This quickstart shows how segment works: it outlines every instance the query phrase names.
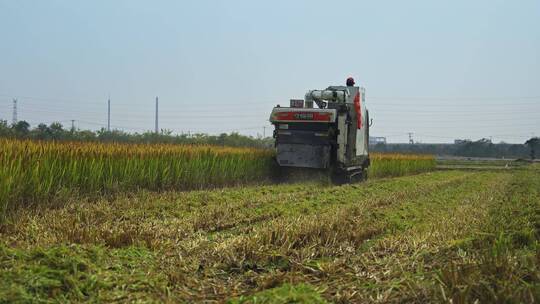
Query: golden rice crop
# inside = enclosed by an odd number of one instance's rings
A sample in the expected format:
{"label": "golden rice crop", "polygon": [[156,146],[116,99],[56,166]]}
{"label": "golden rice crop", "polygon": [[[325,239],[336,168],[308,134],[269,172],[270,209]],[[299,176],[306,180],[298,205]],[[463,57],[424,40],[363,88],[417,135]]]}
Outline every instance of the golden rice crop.
{"label": "golden rice crop", "polygon": [[429,171],[435,169],[436,163],[435,159],[432,155],[414,154],[381,153],[373,153],[370,155],[371,165],[367,174],[371,177],[401,176],[403,175],[419,173]]}
{"label": "golden rice crop", "polygon": [[[183,190],[261,182],[268,180],[273,174],[274,163],[272,151],[249,148],[240,148],[159,144],[86,143],[82,142],[46,142],[23,140],[0,139],[0,217],[10,208],[32,204],[42,204],[74,194],[97,195],[136,190],[142,188],[152,190]],[[396,176],[432,170],[436,163],[432,156],[395,154],[373,154],[369,173],[371,177]]]}
{"label": "golden rice crop", "polygon": [[224,147],[134,144],[63,142],[43,142],[0,139],[0,216],[10,207],[35,203],[42,203],[69,193],[92,194],[104,194],[143,188],[152,190],[171,189],[192,189],[213,186],[220,186],[260,181],[268,178],[272,166],[271,151],[249,148],[228,148]]}

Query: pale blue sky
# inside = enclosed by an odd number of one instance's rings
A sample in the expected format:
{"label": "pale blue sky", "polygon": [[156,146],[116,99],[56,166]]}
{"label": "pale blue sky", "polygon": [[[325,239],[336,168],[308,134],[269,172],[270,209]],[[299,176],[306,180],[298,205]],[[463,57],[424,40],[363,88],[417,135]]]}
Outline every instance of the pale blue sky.
{"label": "pale blue sky", "polygon": [[275,103],[286,104],[290,98],[302,98],[306,90],[341,84],[350,75],[366,88],[368,105],[374,122],[372,135],[387,136],[391,142],[406,142],[406,132],[415,132],[414,138],[423,142],[448,142],[456,138],[476,139],[492,136],[494,141],[523,142],[532,135],[540,136],[540,1],[267,1],[263,3],[256,1],[42,1],[0,0],[0,119],[11,120],[11,97],[19,99],[19,117],[32,123],[60,121],[67,125],[75,118],[77,127],[95,129],[106,125],[106,101],[109,93],[112,101],[112,125],[130,131],[153,130],[154,97],[160,96],[161,127],[178,132],[194,131],[216,133],[237,130],[245,135],[270,132],[268,116]]}

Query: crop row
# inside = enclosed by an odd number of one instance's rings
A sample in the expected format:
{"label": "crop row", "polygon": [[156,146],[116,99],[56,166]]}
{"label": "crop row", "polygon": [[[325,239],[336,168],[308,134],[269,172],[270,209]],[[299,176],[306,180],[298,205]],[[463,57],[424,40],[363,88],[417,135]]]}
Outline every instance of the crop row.
{"label": "crop row", "polygon": [[371,155],[371,165],[368,173],[370,177],[376,177],[399,176],[424,172],[429,171],[434,169],[436,165],[436,161],[432,155],[402,154],[387,154],[375,153]]}
{"label": "crop row", "polygon": [[[77,194],[90,195],[101,195],[141,189],[158,190],[184,190],[263,182],[269,180],[274,171],[273,152],[268,150],[206,146],[127,144],[70,143],[27,141],[0,139],[0,215],[4,215],[7,210],[23,205],[34,204],[42,204]],[[388,154],[390,155],[374,155],[370,175],[376,177],[402,175],[430,170],[436,165],[432,157],[412,155]]]}

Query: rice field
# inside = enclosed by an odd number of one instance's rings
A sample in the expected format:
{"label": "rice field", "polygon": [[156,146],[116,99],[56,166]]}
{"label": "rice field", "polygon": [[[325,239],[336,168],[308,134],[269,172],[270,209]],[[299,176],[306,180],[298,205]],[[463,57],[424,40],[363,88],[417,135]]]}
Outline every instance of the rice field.
{"label": "rice field", "polygon": [[166,190],[170,189],[183,190],[241,184],[267,180],[272,167],[271,151],[246,148],[233,148],[202,146],[110,144],[104,144],[73,142],[69,143],[24,141],[0,139],[0,211],[19,205],[26,205],[36,203],[43,204],[53,200],[64,199],[68,196],[83,194],[93,196],[136,190],[142,188],[152,190]]}
{"label": "rice field", "polygon": [[540,297],[540,232],[540,168],[535,164],[515,169],[471,171],[457,170],[435,171],[434,157],[422,155],[373,154],[367,182],[338,186],[314,180],[277,184],[271,181],[274,163],[272,151],[250,149],[200,146],[63,143],[7,140],[0,140],[0,195],[4,216],[0,224],[0,303],[138,302],[193,303],[400,303],[446,302],[450,303],[537,302]]}
{"label": "rice field", "polygon": [[0,302],[57,303],[84,302],[165,303],[536,303],[540,298],[540,216],[540,166],[532,165],[523,169],[474,171],[445,170],[392,178],[372,179],[362,183],[337,186],[306,182],[293,184],[263,185],[189,191],[149,191],[144,189],[110,198],[88,199],[68,199],[63,206],[50,207],[20,208],[0,228]]}
{"label": "rice field", "polygon": [[[175,190],[189,190],[238,185],[261,184],[270,182],[275,170],[272,151],[249,148],[232,148],[211,146],[159,145],[135,144],[106,144],[75,142],[41,142],[37,141],[0,139],[0,216],[10,210],[21,206],[49,204],[63,201],[70,197],[84,196],[95,197],[145,189],[154,191]],[[433,170],[436,162],[431,156],[384,154],[372,156],[373,160],[369,173],[371,177],[397,176]]]}

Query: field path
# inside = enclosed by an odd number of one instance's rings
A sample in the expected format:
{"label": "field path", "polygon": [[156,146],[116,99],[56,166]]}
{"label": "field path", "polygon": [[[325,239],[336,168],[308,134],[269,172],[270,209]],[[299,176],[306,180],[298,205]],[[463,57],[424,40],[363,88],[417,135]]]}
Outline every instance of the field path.
{"label": "field path", "polygon": [[[219,302],[242,296],[249,302],[249,296],[261,291],[291,285],[289,292],[295,294],[295,286],[307,286],[308,292],[332,302],[390,302],[465,299],[475,293],[461,290],[457,281],[452,284],[452,274],[460,273],[461,265],[473,264],[483,250],[479,244],[491,244],[501,223],[513,222],[497,211],[507,207],[512,198],[518,197],[535,208],[539,199],[534,189],[540,179],[538,170],[507,171],[440,171],[404,177],[373,180],[362,184],[335,186],[311,183],[233,188],[205,191],[155,193],[144,191],[96,202],[71,202],[61,209],[23,210],[0,229],[0,257],[1,279],[34,300],[61,297],[73,300],[194,302]],[[529,220],[515,227],[533,227],[534,223]],[[47,284],[53,284],[57,290],[54,294],[44,291],[52,289]],[[59,272],[52,272],[42,265],[51,265]],[[516,296],[529,296],[526,290]],[[28,280],[35,277],[47,280]]]}

